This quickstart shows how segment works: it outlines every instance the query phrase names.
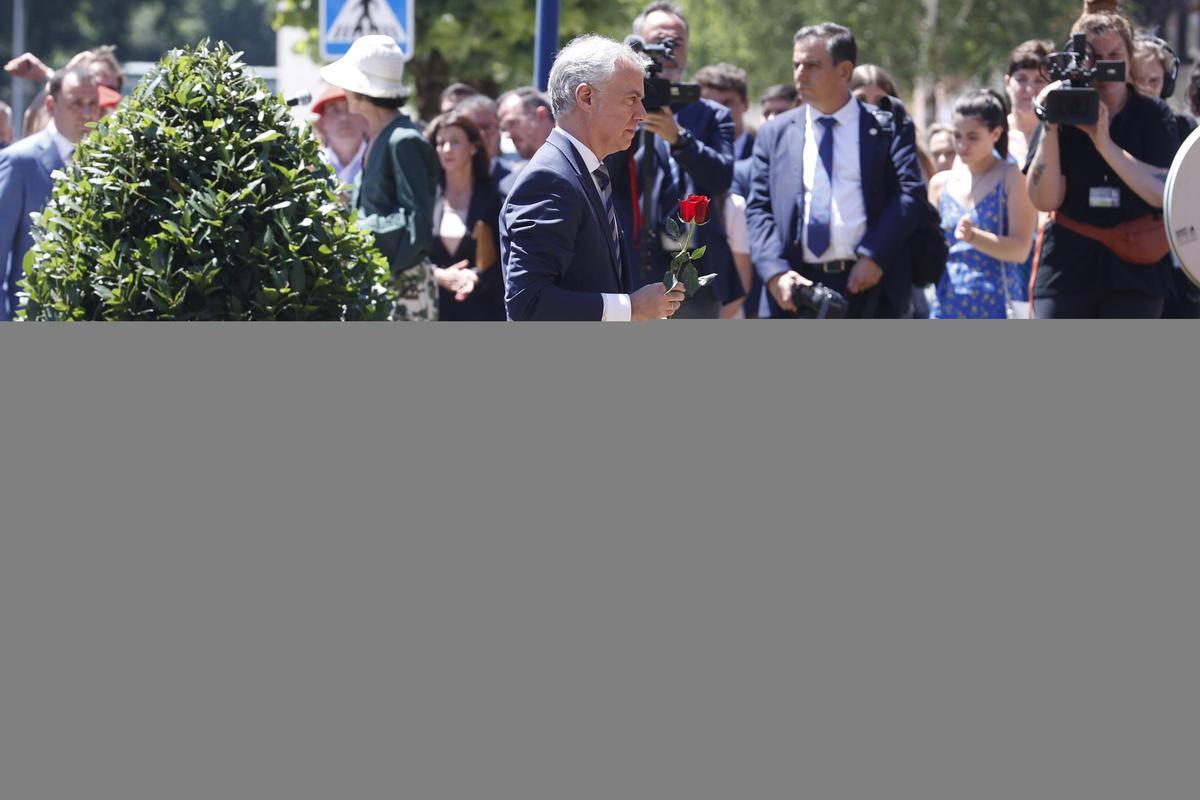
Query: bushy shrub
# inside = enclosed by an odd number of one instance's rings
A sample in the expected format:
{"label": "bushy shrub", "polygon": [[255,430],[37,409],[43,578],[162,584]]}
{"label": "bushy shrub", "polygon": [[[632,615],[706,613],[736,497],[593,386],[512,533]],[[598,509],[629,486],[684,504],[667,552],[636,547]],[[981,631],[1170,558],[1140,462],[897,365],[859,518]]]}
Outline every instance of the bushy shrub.
{"label": "bushy shrub", "polygon": [[122,105],[84,138],[67,168],[57,176],[52,198],[34,226],[35,244],[25,261],[28,320],[223,320],[382,319],[390,312],[388,266],[368,233],[357,230],[338,202],[335,179],[319,157],[320,145],[310,132],[292,126],[285,104],[249,72],[224,42],[211,47],[207,40],[192,50],[171,50]]}

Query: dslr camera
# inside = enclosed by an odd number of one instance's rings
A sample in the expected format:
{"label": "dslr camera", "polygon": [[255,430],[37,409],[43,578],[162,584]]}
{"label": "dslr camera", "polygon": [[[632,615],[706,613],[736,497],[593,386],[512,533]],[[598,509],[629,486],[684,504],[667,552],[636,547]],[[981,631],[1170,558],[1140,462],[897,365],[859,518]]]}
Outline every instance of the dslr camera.
{"label": "dslr camera", "polygon": [[661,76],[664,60],[674,60],[674,40],[668,38],[657,44],[648,44],[641,36],[631,35],[624,42],[637,52],[644,54],[651,59],[645,70],[643,105],[648,112],[656,111],[664,107],[670,107],[673,111],[700,99],[700,85],[695,83],[674,83]]}
{"label": "dslr camera", "polygon": [[1097,122],[1099,111],[1099,95],[1093,84],[1103,82],[1126,82],[1125,61],[1097,61],[1089,68],[1088,46],[1085,33],[1073,34],[1071,50],[1053,53],[1049,57],[1050,80],[1065,82],[1063,86],[1050,92],[1043,107],[1034,106],[1038,117],[1051,124],[1072,125],[1089,125]]}
{"label": "dslr camera", "polygon": [[842,295],[820,283],[816,283],[810,286],[803,283],[794,287],[792,298],[798,310],[796,317],[810,319],[845,318],[848,308],[848,303]]}

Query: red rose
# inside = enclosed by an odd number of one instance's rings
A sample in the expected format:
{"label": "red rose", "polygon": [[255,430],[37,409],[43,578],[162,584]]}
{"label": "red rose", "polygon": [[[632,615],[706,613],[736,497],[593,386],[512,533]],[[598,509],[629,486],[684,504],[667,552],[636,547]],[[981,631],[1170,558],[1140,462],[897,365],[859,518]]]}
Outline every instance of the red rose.
{"label": "red rose", "polygon": [[708,197],[699,195],[691,195],[685,199],[680,201],[680,217],[683,222],[694,222],[699,225],[704,224],[707,219],[708,211],[710,200]]}

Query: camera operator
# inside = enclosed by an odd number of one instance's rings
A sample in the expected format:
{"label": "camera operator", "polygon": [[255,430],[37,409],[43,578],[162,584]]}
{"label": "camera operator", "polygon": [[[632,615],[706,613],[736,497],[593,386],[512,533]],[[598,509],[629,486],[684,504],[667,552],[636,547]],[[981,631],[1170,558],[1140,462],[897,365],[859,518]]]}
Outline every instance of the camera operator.
{"label": "camera operator", "polygon": [[[1029,195],[1036,209],[1054,213],[1044,233],[1033,281],[1034,316],[1041,318],[1159,317],[1172,286],[1171,267],[1161,215],[1167,171],[1178,144],[1174,116],[1162,100],[1142,96],[1124,81],[1102,81],[1095,84],[1099,97],[1098,120],[1093,124],[1072,126],[1046,121],[1029,169]],[[1083,15],[1075,24],[1071,34],[1083,34],[1094,57],[1088,68],[1101,61],[1129,63],[1133,53],[1133,29],[1127,18],[1108,12]],[[1041,117],[1052,94],[1065,83],[1057,79],[1039,94],[1035,105]],[[1132,245],[1122,244],[1122,233],[1131,237]]]}
{"label": "camera operator", "polygon": [[[665,219],[678,214],[678,200],[693,194],[707,195],[719,209],[721,196],[728,192],[733,178],[734,122],[730,110],[717,103],[699,98],[699,87],[694,87],[694,101],[647,111],[645,123],[629,150],[609,156],[605,161],[612,179],[614,203],[628,251],[633,254],[634,284],[642,285],[661,280],[678,245],[665,241]],[[674,318],[695,317],[705,318],[734,317],[740,310],[744,291],[738,276],[720,213],[714,213],[698,231],[691,247],[707,246],[699,271],[718,274],[716,279],[684,304]],[[676,4],[659,0],[648,4],[633,22],[633,33],[643,41],[633,43],[636,50],[642,43],[661,66],[660,79],[680,85],[688,67],[689,22]],[[666,56],[653,53],[655,46],[670,45]]]}

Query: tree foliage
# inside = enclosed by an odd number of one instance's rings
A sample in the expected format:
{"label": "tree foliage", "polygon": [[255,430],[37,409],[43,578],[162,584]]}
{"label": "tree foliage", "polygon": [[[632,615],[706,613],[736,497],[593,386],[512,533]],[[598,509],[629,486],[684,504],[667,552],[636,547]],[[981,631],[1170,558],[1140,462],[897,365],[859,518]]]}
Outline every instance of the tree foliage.
{"label": "tree foliage", "polygon": [[[923,69],[931,82],[940,81],[949,87],[995,82],[1012,47],[1033,37],[1061,41],[1082,9],[1082,0],[1028,0],[1019,4],[1003,0],[936,0],[936,23],[930,31],[922,30],[929,0],[740,0],[732,7],[728,0],[679,0],[691,22],[690,70],[723,60],[747,69],[752,95],[774,83],[791,83],[792,36],[799,27],[821,21],[838,21],[854,30],[860,46],[860,62],[884,65],[908,95]],[[436,94],[448,83],[462,79],[491,94],[531,81],[535,17],[535,0],[447,0],[416,5],[416,49],[411,71],[417,83],[422,113],[435,113]],[[628,33],[631,21],[644,4],[638,0],[563,0],[561,42],[583,32],[595,32],[621,38]],[[317,0],[281,0],[274,25],[293,25],[309,30],[308,51],[316,56]],[[1140,4],[1127,3],[1129,10],[1157,20],[1162,2],[1144,0]]]}
{"label": "tree foliage", "polygon": [[[921,68],[921,36],[926,3],[915,0],[904,2],[869,2],[853,0],[747,0],[738,4],[737,24],[729,24],[728,6],[721,0],[687,0],[684,4],[692,16],[692,68],[723,60],[741,65],[749,73],[752,92],[774,83],[791,83],[792,42],[795,31],[805,25],[834,20],[853,29],[859,46],[859,63],[876,63],[891,72],[905,94],[911,90]],[[1062,40],[1082,6],[1081,0],[1028,0],[1019,4],[1003,0],[939,0],[935,28],[930,32],[929,77],[955,84],[965,81],[986,82],[1006,66],[1007,53],[1018,43],[1033,38]]]}
{"label": "tree foliage", "polygon": [[319,144],[308,131],[294,128],[287,110],[223,43],[210,48],[206,41],[194,50],[173,50],[138,86],[134,94],[82,141],[71,163],[56,180],[51,200],[34,225],[35,244],[26,257],[27,318],[46,320],[129,319],[384,319],[390,310],[386,289],[388,269],[369,234],[355,229],[340,207],[330,169],[319,160]]}
{"label": "tree foliage", "polygon": [[[415,49],[408,73],[416,83],[420,113],[427,118],[437,113],[437,100],[441,90],[454,81],[464,81],[493,96],[505,89],[532,82],[536,8],[534,0],[444,0],[440,2],[417,2],[415,9]],[[578,34],[593,32],[623,38],[642,3],[637,0],[563,0],[560,15],[560,39],[564,43]],[[318,40],[318,0],[280,0],[274,26],[290,25],[304,29],[308,37],[297,46],[316,60]]]}
{"label": "tree foliage", "polygon": [[[119,57],[127,61],[158,61],[167,50],[184,45],[194,45],[205,37],[228,42],[234,49],[243,51],[249,64],[273,64],[275,60],[275,38],[270,25],[275,0],[27,0],[27,48],[52,65],[62,65],[75,53],[99,44],[117,44]],[[0,0],[0,17],[7,32],[12,15],[12,0]],[[11,36],[6,33],[0,39],[0,58],[7,56],[11,48]]]}

